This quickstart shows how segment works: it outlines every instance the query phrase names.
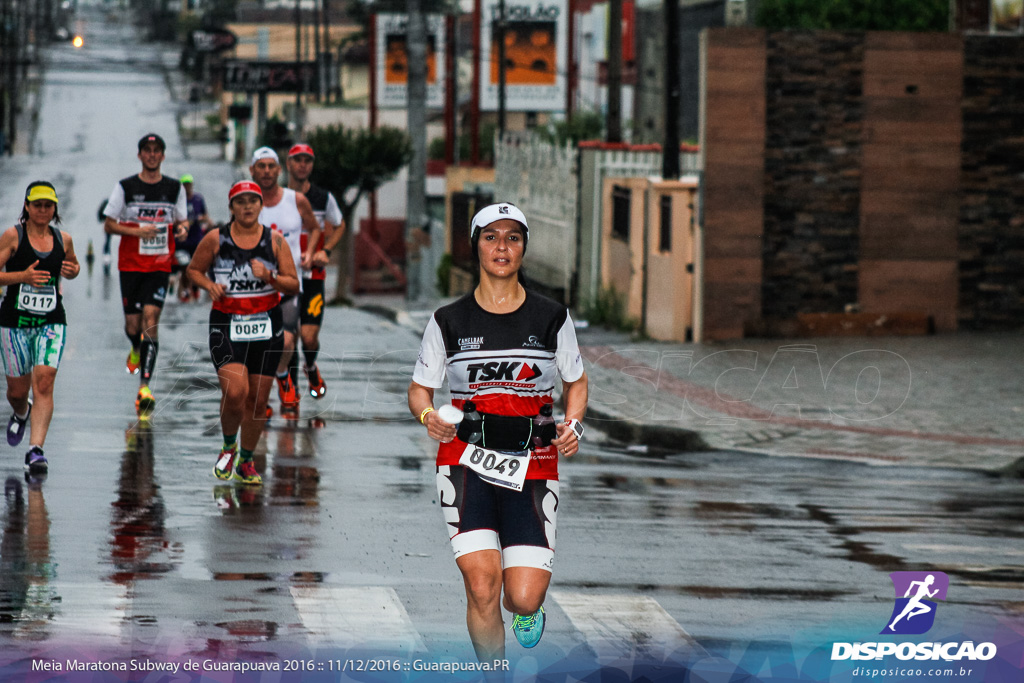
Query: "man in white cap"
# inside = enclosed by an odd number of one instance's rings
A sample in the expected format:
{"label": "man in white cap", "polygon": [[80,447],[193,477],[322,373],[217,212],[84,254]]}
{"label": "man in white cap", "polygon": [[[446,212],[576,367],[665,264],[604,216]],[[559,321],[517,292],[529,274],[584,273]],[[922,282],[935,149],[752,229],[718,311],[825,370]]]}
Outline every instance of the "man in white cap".
{"label": "man in white cap", "polygon": [[[308,198],[290,189],[281,187],[278,183],[281,167],[277,153],[269,147],[261,147],[254,151],[250,171],[253,179],[260,187],[263,194],[263,208],[259,217],[260,223],[282,233],[291,250],[297,270],[309,268],[312,263],[313,251],[320,238],[321,231]],[[291,358],[295,351],[299,328],[299,295],[283,298],[280,304],[283,316],[284,338],[284,349],[277,370],[277,378],[282,415],[288,418],[297,418],[299,410],[299,393],[288,371]],[[304,231],[310,235],[305,252],[301,247],[301,236]]]}

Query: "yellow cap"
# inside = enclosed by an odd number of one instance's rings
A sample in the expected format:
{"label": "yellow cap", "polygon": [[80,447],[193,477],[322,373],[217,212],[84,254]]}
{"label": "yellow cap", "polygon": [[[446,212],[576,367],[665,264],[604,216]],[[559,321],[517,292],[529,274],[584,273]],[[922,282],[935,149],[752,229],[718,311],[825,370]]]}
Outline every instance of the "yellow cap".
{"label": "yellow cap", "polygon": [[42,184],[38,184],[31,187],[26,197],[26,202],[31,202],[39,200],[49,200],[57,204],[58,200],[54,187]]}

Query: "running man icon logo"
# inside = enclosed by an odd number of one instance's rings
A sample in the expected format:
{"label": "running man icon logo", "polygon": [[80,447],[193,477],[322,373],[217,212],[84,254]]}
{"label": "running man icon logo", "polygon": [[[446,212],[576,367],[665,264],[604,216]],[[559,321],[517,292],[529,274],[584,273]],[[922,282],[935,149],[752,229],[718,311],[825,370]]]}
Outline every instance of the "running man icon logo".
{"label": "running man icon logo", "polygon": [[945,573],[937,571],[929,572],[894,572],[889,574],[895,589],[895,605],[886,627],[879,633],[884,634],[900,634],[909,635],[926,633],[933,626],[937,605],[934,600],[945,600],[950,578]]}

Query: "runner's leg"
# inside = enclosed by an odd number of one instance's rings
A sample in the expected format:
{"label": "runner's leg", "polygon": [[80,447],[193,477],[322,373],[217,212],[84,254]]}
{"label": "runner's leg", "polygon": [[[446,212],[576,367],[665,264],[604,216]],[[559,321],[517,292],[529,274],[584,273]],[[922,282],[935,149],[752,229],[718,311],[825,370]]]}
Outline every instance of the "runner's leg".
{"label": "runner's leg", "polygon": [[158,306],[148,304],[143,307],[142,320],[142,339],[140,347],[140,363],[141,367],[140,378],[140,386],[148,386],[155,370],[155,365],[158,348],[158,329],[162,308]]}
{"label": "runner's leg", "polygon": [[28,408],[28,399],[29,393],[32,383],[32,374],[27,374],[19,377],[7,376],[7,399],[15,414],[22,416],[26,415]]}
{"label": "runner's leg", "polygon": [[250,374],[248,392],[245,400],[241,424],[240,447],[248,451],[255,450],[266,421],[266,408],[269,396],[274,384],[274,376]]}
{"label": "runner's leg", "polygon": [[504,590],[503,605],[507,611],[514,614],[529,615],[534,613],[543,605],[551,577],[551,571],[530,567],[509,567],[504,570],[503,575]]}
{"label": "runner's leg", "polygon": [[231,362],[219,368],[217,372],[220,383],[222,394],[221,408],[220,412],[221,416],[222,434],[231,435],[237,434],[244,419],[244,404],[249,391],[249,377],[248,372],[244,364],[239,362]]}
{"label": "runner's leg", "polygon": [[30,445],[43,447],[52,417],[54,404],[53,391],[57,368],[42,365],[37,365],[30,376],[32,385],[33,407],[30,422]]}
{"label": "runner's leg", "polygon": [[501,556],[500,552],[495,550],[481,550],[458,557],[456,561],[463,576],[467,598],[467,627],[477,656],[480,661],[491,661],[505,658],[505,637],[500,605],[502,577]]}

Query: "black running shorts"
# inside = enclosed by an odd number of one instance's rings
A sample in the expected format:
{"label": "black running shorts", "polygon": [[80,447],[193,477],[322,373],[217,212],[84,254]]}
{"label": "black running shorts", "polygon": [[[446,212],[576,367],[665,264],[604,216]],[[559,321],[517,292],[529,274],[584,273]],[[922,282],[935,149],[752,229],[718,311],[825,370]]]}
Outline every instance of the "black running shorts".
{"label": "black running shorts", "polygon": [[163,307],[169,280],[169,272],[148,272],[122,271],[119,273],[123,310],[125,314],[141,314],[144,306],[152,306]]}
{"label": "black running shorts", "polygon": [[437,466],[436,486],[455,558],[477,551],[491,549],[501,551],[503,568],[519,566],[552,570],[554,553],[559,489],[557,480],[527,479],[521,493],[487,483],[466,466]]}
{"label": "black running shorts", "polygon": [[243,363],[250,374],[274,376],[281,358],[284,343],[281,312],[278,306],[269,311],[273,336],[268,341],[240,342],[230,340],[230,327],[231,315],[220,311],[211,310],[209,326],[209,345],[213,364],[218,370],[228,363]]}
{"label": "black running shorts", "polygon": [[325,280],[303,279],[300,309],[300,324],[322,326],[325,301],[324,297],[325,289]]}

